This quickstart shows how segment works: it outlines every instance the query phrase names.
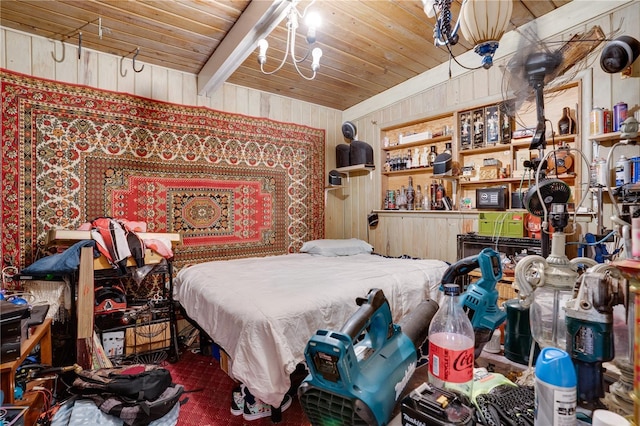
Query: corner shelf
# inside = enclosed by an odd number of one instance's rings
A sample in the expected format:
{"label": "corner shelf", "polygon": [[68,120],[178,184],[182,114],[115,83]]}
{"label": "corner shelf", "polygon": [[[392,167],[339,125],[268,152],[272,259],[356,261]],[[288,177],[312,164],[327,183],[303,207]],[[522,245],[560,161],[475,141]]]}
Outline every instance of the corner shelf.
{"label": "corner shelf", "polygon": [[365,171],[369,172],[375,170],[375,166],[373,165],[360,164],[358,165],[348,166],[334,169],[338,172],[346,174],[348,175],[352,172],[361,171]]}

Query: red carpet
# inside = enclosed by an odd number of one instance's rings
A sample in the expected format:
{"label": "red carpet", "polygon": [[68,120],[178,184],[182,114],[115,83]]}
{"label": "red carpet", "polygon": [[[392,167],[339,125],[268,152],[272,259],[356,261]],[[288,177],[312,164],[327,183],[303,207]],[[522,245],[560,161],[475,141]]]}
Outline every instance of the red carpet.
{"label": "red carpet", "polygon": [[[186,391],[196,391],[185,394],[189,401],[181,407],[178,426],[184,426],[199,425],[203,426],[236,425],[273,425],[269,417],[249,422],[244,420],[242,416],[234,416],[229,412],[231,393],[235,383],[220,367],[218,362],[215,358],[186,351],[175,364],[167,363],[165,367],[171,371],[173,381],[184,386]],[[283,413],[282,420],[278,425],[287,426],[306,426],[310,425],[303,412],[297,398],[293,398],[292,406]]]}

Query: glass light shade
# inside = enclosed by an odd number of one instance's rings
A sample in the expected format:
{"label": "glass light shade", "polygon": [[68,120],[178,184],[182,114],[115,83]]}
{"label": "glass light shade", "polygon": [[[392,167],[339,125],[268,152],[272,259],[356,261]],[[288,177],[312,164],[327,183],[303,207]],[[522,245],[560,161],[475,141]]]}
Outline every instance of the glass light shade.
{"label": "glass light shade", "polygon": [[512,0],[467,0],[462,6],[460,13],[460,28],[466,40],[476,45],[490,41],[498,42],[507,28],[512,14],[513,6]]}

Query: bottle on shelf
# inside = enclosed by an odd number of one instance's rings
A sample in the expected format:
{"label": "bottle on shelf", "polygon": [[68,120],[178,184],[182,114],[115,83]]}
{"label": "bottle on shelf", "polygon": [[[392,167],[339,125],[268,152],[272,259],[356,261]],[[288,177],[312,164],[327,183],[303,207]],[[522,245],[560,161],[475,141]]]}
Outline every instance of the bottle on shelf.
{"label": "bottle on shelf", "polygon": [[618,187],[631,182],[631,163],[629,159],[625,155],[621,155],[616,163],[615,170],[615,186]]}
{"label": "bottle on shelf", "polygon": [[447,142],[446,144],[445,142],[445,151],[444,149],[443,153],[448,153],[446,154],[452,155],[452,144],[451,142]]}
{"label": "bottle on shelf", "polygon": [[436,198],[437,210],[444,210],[444,198],[446,194],[445,191],[444,185],[442,180],[440,180],[437,185],[436,192]]}
{"label": "bottle on shelf", "polygon": [[430,185],[430,202],[431,207],[430,210],[437,210],[437,192],[438,186],[437,181],[433,180]]}
{"label": "bottle on shelf", "polygon": [[391,171],[392,170],[391,157],[391,156],[389,152],[387,152],[386,155],[386,159],[384,167],[384,171],[387,172]]}
{"label": "bottle on shelf", "polygon": [[447,283],[444,286],[444,300],[433,318],[429,327],[429,368],[428,375],[429,383],[440,388],[448,388],[454,390],[470,397],[472,393],[474,357],[474,333],[472,325],[461,305],[459,300],[461,291],[459,285]]}
{"label": "bottle on shelf", "polygon": [[430,147],[430,151],[428,155],[428,167],[433,167],[434,164],[436,160],[437,154],[435,145],[433,145]]}
{"label": "bottle on shelf", "polygon": [[405,169],[411,169],[412,167],[412,155],[410,150],[407,150],[407,153],[405,159]]}
{"label": "bottle on shelf", "polygon": [[414,210],[415,192],[413,185],[413,180],[411,176],[409,176],[408,181],[408,185],[406,194],[407,202],[407,209],[410,210]]}
{"label": "bottle on shelf", "polygon": [[427,147],[423,147],[423,150],[420,156],[420,164],[419,162],[420,167],[428,167],[429,163],[428,156],[428,149]]}
{"label": "bottle on shelf", "polygon": [[563,107],[563,114],[561,118],[558,123],[558,130],[560,135],[569,135],[575,133],[575,120],[571,117],[570,112],[570,107]]}
{"label": "bottle on shelf", "polygon": [[412,168],[416,168],[420,167],[420,155],[419,148],[415,147],[414,149],[411,162]]}
{"label": "bottle on shelf", "polygon": [[414,202],[415,210],[422,210],[423,208],[423,196],[421,188],[421,185],[418,184],[416,187],[415,198]]}
{"label": "bottle on shelf", "polygon": [[404,185],[402,185],[400,189],[400,191],[396,198],[396,202],[398,209],[403,210],[407,210],[407,198],[406,191]]}

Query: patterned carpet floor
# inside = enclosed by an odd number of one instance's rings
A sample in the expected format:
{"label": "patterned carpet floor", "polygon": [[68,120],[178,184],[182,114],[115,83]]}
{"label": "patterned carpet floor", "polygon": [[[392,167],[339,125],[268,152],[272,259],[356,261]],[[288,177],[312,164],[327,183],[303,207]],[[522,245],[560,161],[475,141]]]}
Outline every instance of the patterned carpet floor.
{"label": "patterned carpet floor", "polygon": [[[187,351],[181,355],[179,361],[173,364],[168,363],[164,366],[171,371],[173,381],[183,385],[187,392],[188,402],[181,406],[178,422],[178,426],[189,426],[197,424],[203,426],[221,426],[225,425],[234,426],[242,425],[265,426],[274,424],[269,417],[251,421],[245,421],[242,416],[233,416],[230,412],[231,393],[236,383],[220,368],[219,362],[213,357]],[[294,397],[291,405],[282,415],[282,421],[277,425],[282,426],[311,426],[298,400]],[[426,380],[427,368],[418,368],[405,389],[403,396]],[[393,415],[399,414],[399,404],[397,404]]]}
{"label": "patterned carpet floor", "polygon": [[[187,392],[188,401],[181,407],[177,426],[184,426],[199,425],[204,426],[269,425],[273,424],[269,417],[252,421],[245,421],[242,416],[233,416],[230,412],[231,393],[235,383],[220,367],[219,363],[215,358],[188,351],[182,354],[179,361],[173,364],[168,364],[164,366],[171,371],[173,381],[184,386]],[[296,397],[290,406],[283,414],[282,421],[277,425],[286,426],[305,426],[310,425]]]}

